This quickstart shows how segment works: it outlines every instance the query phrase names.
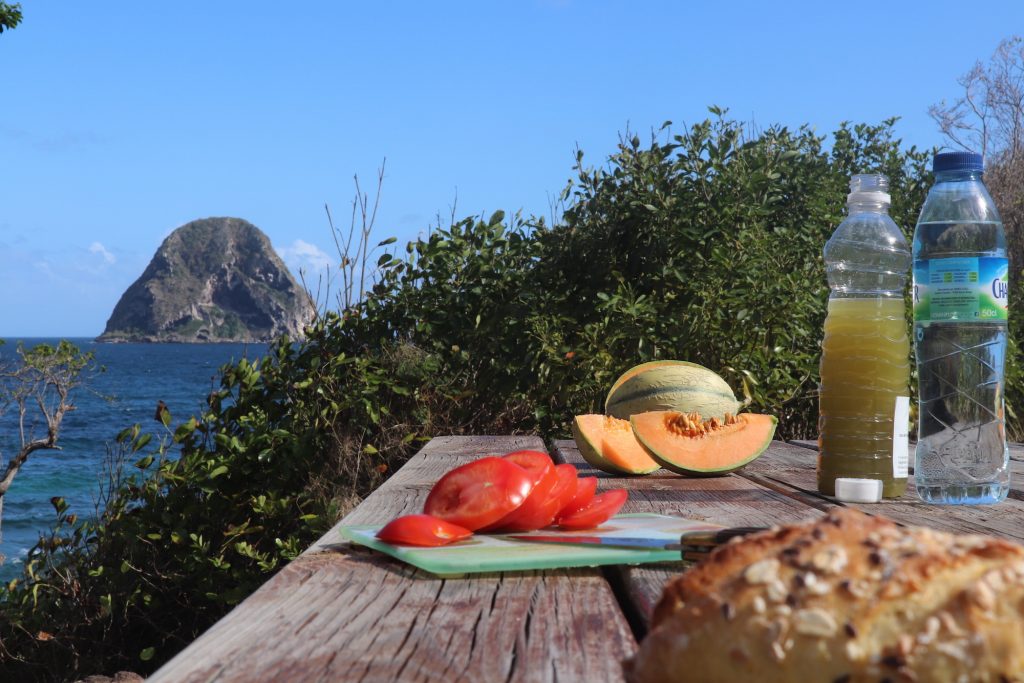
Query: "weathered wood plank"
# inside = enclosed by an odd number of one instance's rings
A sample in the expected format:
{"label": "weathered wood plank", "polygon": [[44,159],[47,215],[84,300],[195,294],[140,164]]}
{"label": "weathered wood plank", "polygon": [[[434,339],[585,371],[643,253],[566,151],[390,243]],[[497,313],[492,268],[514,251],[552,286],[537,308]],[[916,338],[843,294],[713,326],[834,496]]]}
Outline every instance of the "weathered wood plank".
{"label": "weathered wood plank", "polygon": [[[574,441],[555,441],[553,453],[557,459],[574,464],[583,476],[599,476],[599,489],[628,488],[630,497],[624,512],[656,512],[732,526],[765,526],[803,521],[821,515],[821,510],[808,505],[808,501],[820,504],[820,499],[796,494],[787,486],[767,487],[755,481],[734,476],[711,478],[688,478],[663,470],[641,478],[618,477],[594,470],[582,459]],[[625,596],[625,604],[636,629],[645,630],[666,582],[678,575],[685,566],[681,563],[667,563],[663,565],[606,568],[609,577]]]}
{"label": "weathered wood plank", "polygon": [[[333,530],[316,544],[317,551],[303,554],[150,678],[151,683],[214,681],[545,681],[571,680],[622,681],[620,661],[632,653],[637,643],[608,582],[597,569],[474,575],[465,579],[440,579],[368,550],[342,543]],[[434,440],[344,520],[344,524],[380,523],[400,514],[419,510],[430,484],[451,467],[483,454],[543,446],[538,439],[527,437],[453,437]]]}
{"label": "weathered wood plank", "polygon": [[[1012,496],[999,505],[975,506],[939,506],[922,503],[913,492],[913,477],[911,476],[908,491],[903,497],[872,504],[842,503],[872,514],[884,515],[904,524],[927,526],[948,531],[997,535],[1024,543],[1024,502]],[[836,504],[836,502],[817,493],[816,469],[816,456],[810,449],[790,444],[773,444],[772,448],[762,456],[742,469],[738,474],[743,477],[761,477],[818,498],[825,504]]]}
{"label": "weathered wood plank", "polygon": [[[1019,461],[1024,461],[1024,444],[1014,443],[1012,442],[1008,444],[1008,448],[1011,459]],[[814,440],[793,440],[788,443],[816,450],[818,449],[818,443]],[[914,445],[912,441],[909,447],[909,451],[912,455],[914,451]]]}
{"label": "weathered wood plank", "polygon": [[619,661],[633,651],[633,638],[604,579],[592,571],[572,570],[494,575],[462,580],[437,580],[368,551],[356,550],[302,557],[284,569],[264,587],[148,680],[159,681],[492,681],[621,680]]}
{"label": "weathered wood plank", "polygon": [[[1024,462],[1024,444],[1010,442],[1008,446],[1009,455],[1012,462]],[[788,443],[806,448],[817,450],[818,446],[817,441],[811,440],[793,440]],[[915,442],[909,442],[908,450],[911,460],[911,466],[913,466],[913,458],[915,447]],[[1020,471],[1024,472],[1024,468]]]}
{"label": "weathered wood plank", "polygon": [[[906,524],[929,526],[950,531],[998,535],[1024,542],[1024,502],[1013,498],[997,506],[937,506],[921,503],[912,492],[899,499],[868,505],[838,503],[817,493],[816,472],[816,443],[808,442],[798,445],[774,442],[762,456],[730,477],[715,479],[687,479],[662,471],[641,479],[624,479],[596,472],[580,458],[573,441],[555,442],[555,455],[577,465],[582,474],[598,474],[602,488],[629,487],[631,497],[630,511],[653,510],[732,525],[765,525],[790,521],[786,515],[806,518],[812,509],[824,510],[837,505],[851,505],[871,514],[884,515]],[[679,570],[673,568],[612,569],[612,582],[619,582],[634,607],[642,629],[664,582]],[[780,507],[773,496],[787,498],[794,507]],[[756,489],[744,489],[741,480],[749,481]],[[740,504],[745,501],[753,504],[748,510]]]}
{"label": "weathered wood plank", "polygon": [[[1011,485],[1010,496],[1020,499],[1024,499],[1024,446],[1011,442],[1008,447],[1010,457]],[[818,445],[816,441],[804,440],[795,440],[788,443],[817,451]],[[913,473],[915,445],[912,441],[909,445],[910,463],[910,472]]]}

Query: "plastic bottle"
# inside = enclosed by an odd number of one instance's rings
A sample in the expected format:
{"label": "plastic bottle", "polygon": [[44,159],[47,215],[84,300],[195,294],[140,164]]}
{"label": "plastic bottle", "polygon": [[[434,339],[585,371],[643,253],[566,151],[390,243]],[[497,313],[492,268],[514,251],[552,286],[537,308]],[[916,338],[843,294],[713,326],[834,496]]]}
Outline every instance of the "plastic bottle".
{"label": "plastic bottle", "polygon": [[876,491],[875,498],[901,496],[906,488],[908,472],[908,450],[910,349],[904,291],[912,256],[903,234],[887,212],[890,202],[887,177],[879,174],[853,175],[847,202],[848,213],[825,246],[824,257],[831,292],[823,337],[819,394],[819,442],[818,487],[821,494],[844,496],[844,489],[860,501],[867,490]]}
{"label": "plastic bottle", "polygon": [[919,388],[919,433],[915,461],[915,485],[919,496],[926,502],[957,504],[995,503],[1006,498],[1009,488],[1009,465],[1004,422],[1004,366],[1007,338],[1008,266],[1003,229],[999,214],[982,181],[983,157],[966,151],[935,154],[932,167],[936,178],[920,214],[914,237],[914,330]]}

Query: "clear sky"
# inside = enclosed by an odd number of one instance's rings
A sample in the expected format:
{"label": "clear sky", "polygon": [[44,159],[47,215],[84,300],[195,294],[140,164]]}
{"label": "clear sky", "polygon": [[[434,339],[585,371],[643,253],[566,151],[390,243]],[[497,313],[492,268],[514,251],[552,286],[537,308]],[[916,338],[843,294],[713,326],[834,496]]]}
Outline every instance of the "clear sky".
{"label": "clear sky", "polygon": [[504,210],[544,215],[569,177],[577,143],[591,164],[600,164],[626,127],[644,133],[670,119],[678,126],[704,119],[708,105],[727,107],[735,118],[833,131],[841,120],[872,123],[900,115],[899,133],[906,143],[928,148],[941,140],[926,111],[930,104],[959,95],[956,79],[1013,33],[1024,32],[1024,2],[745,2],[549,0],[439,2],[199,0],[149,1],[23,0],[24,24],[0,36],[0,336],[99,335],[120,294],[138,277],[167,233],[190,220],[210,216],[241,216],[263,229],[292,269],[317,269],[337,258],[323,209],[326,202],[346,227],[355,173],[368,187],[384,157],[388,164],[375,237],[414,238],[455,203],[458,216]]}

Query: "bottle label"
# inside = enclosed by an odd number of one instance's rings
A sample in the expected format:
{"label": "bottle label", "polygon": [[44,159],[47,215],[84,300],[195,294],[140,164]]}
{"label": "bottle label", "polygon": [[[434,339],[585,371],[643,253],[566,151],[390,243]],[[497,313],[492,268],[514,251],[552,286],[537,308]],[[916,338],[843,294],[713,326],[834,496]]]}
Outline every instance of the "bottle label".
{"label": "bottle label", "polygon": [[1006,321],[1008,317],[1008,259],[1004,257],[961,257],[956,258],[926,259],[914,261],[913,307],[915,323],[948,322]]}
{"label": "bottle label", "polygon": [[909,418],[910,399],[906,396],[896,396],[893,426],[893,477],[897,479],[908,479],[909,467]]}

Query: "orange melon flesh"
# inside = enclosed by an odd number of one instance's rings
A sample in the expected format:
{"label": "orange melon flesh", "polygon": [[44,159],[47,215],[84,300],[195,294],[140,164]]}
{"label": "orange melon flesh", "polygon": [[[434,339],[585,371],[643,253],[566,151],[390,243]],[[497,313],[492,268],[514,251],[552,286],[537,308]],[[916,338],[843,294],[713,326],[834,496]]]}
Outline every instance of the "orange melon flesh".
{"label": "orange melon flesh", "polygon": [[630,420],[637,439],[654,460],[667,469],[691,476],[716,476],[736,470],[759,456],[771,444],[778,420],[772,416],[749,413],[737,414],[735,423],[712,427],[709,422],[702,422],[708,432],[696,436],[690,435],[680,425],[681,413],[673,411],[655,411],[634,415]]}
{"label": "orange melon flesh", "polygon": [[630,422],[608,416],[592,414],[578,416],[574,419],[572,427],[574,438],[582,456],[592,466],[603,471],[615,474],[647,474],[660,468],[659,464],[653,460],[637,440]]}

